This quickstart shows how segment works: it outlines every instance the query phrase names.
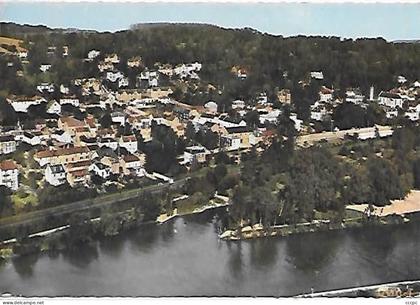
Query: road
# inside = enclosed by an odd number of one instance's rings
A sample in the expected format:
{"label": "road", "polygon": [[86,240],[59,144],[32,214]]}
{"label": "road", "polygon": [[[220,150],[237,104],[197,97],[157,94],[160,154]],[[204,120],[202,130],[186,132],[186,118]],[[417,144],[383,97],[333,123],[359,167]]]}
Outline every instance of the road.
{"label": "road", "polygon": [[138,197],[143,192],[147,191],[153,193],[159,193],[168,189],[176,189],[183,186],[189,178],[187,177],[175,181],[171,184],[167,183],[158,185],[153,185],[138,189],[130,190],[123,192],[104,195],[92,199],[88,199],[45,209],[30,212],[0,219],[0,230],[17,226],[30,224],[39,221],[44,221],[46,217],[53,215],[58,216],[76,212],[90,210],[96,208],[103,208],[116,202],[132,199]]}
{"label": "road", "polygon": [[393,131],[391,126],[382,126],[378,125],[375,127],[359,128],[354,128],[346,130],[342,130],[334,132],[325,132],[305,135],[297,137],[296,143],[301,146],[308,145],[312,145],[317,142],[325,140],[329,142],[342,139],[347,135],[352,135],[357,134],[359,139],[363,140],[376,137],[376,127],[380,137],[386,137],[392,135]]}

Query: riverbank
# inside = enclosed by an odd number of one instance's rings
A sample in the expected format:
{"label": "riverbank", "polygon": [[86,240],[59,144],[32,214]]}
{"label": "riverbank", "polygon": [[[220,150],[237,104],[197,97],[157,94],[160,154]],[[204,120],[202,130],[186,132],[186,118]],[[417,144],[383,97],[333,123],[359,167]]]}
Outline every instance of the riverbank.
{"label": "riverbank", "polygon": [[[21,253],[17,253],[13,250],[15,245],[19,244],[16,238],[15,238],[0,242],[0,261],[6,261],[14,257],[22,256],[36,252],[47,252],[51,250],[60,251],[68,249],[64,244],[55,242],[69,229],[69,225],[63,226],[35,233],[29,235],[24,245],[30,245],[29,251]],[[126,219],[117,232],[110,237],[121,234],[130,229],[144,225],[157,224],[163,224],[177,217],[198,214],[210,210],[229,206],[229,198],[224,196],[216,195],[215,198],[220,200],[224,203],[220,203],[215,200],[211,200],[209,204],[196,208],[190,212],[178,213],[178,211],[175,207],[173,215],[162,214],[154,221],[143,222],[136,219]],[[89,220],[89,223],[95,227],[94,231],[97,232],[100,226],[101,220],[100,216]],[[94,233],[93,239],[98,237],[102,234]]]}
{"label": "riverbank", "polygon": [[321,231],[330,231],[347,229],[352,228],[360,228],[367,225],[381,225],[402,224],[410,222],[409,218],[394,214],[381,217],[377,216],[373,216],[369,218],[363,217],[348,218],[339,223],[328,220],[314,220],[311,222],[300,223],[293,225],[276,225],[268,227],[265,227],[260,224],[250,225],[234,230],[227,230],[220,234],[219,238],[226,241],[237,241],[251,239],[271,237],[285,237],[293,234],[310,233]]}

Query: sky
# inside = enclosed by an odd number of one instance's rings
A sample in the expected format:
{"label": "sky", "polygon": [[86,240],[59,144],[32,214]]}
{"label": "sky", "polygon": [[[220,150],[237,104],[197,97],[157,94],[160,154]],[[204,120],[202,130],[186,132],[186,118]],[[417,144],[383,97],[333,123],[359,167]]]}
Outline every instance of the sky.
{"label": "sky", "polygon": [[128,29],[131,24],[151,22],[188,22],[213,24],[229,28],[237,28],[250,27],[262,32],[283,36],[312,35],[338,36],[347,38],[370,37],[382,37],[388,40],[420,39],[420,3],[403,4],[397,3],[297,3],[145,3],[63,2],[52,3],[42,2],[0,2],[0,21],[35,25],[42,24],[51,27],[88,29],[102,31],[114,31]]}

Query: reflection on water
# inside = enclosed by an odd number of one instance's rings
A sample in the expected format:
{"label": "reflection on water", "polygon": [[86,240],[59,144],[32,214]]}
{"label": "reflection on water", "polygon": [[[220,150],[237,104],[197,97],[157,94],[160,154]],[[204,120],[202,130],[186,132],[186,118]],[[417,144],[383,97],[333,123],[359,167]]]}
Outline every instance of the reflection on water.
{"label": "reflection on water", "polygon": [[264,239],[260,239],[252,241],[248,241],[250,250],[250,264],[257,269],[261,269],[266,270],[273,267],[277,263],[278,257],[278,251],[279,249],[275,242],[274,242],[268,238]]}
{"label": "reflection on water", "polygon": [[16,272],[20,277],[24,279],[25,278],[32,277],[33,275],[34,268],[38,260],[39,256],[39,254],[33,254],[27,256],[17,257],[13,258],[12,261],[13,266]]}
{"label": "reflection on water", "polygon": [[97,244],[93,243],[94,244],[86,244],[82,246],[79,246],[67,251],[64,251],[62,254],[63,259],[71,264],[71,265],[80,269],[84,269],[88,267],[93,261],[98,259],[99,256]]}
{"label": "reflection on water", "polygon": [[286,248],[287,260],[297,269],[307,273],[318,272],[335,257],[338,247],[343,238],[342,232],[320,232],[309,235],[302,235],[290,236],[286,241]]}
{"label": "reflection on water", "polygon": [[236,279],[241,279],[243,275],[242,270],[244,264],[243,259],[242,247],[242,243],[234,243],[228,242],[227,245],[229,252],[228,262],[227,265],[231,275]]}
{"label": "reflection on water", "polygon": [[370,227],[354,230],[305,234],[281,238],[269,238],[238,242],[219,241],[217,236],[224,211],[210,211],[197,215],[179,218],[161,225],[145,225],[116,237],[101,239],[92,245],[85,245],[77,249],[52,256],[45,254],[14,258],[10,263],[0,264],[0,292],[8,291],[24,295],[64,295],[81,296],[85,295],[138,296],[165,296],[200,295],[209,296],[240,295],[289,296],[310,291],[312,287],[317,291],[420,278],[419,255],[420,221],[407,225],[388,227]]}

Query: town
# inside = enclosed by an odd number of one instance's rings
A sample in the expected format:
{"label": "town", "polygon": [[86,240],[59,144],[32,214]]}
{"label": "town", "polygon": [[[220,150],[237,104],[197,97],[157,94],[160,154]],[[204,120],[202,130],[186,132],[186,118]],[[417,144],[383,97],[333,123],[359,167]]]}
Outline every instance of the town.
{"label": "town", "polygon": [[[73,56],[72,45],[46,45],[42,48],[35,48],[35,42],[2,36],[0,51],[7,75],[33,87],[9,91],[0,102],[3,123],[0,138],[0,184],[8,189],[1,192],[4,198],[10,196],[11,208],[1,214],[8,216],[34,210],[44,201],[41,207],[58,205],[91,196],[120,192],[153,184],[158,185],[171,184],[178,179],[199,174],[201,169],[218,167],[221,159],[229,159],[230,168],[218,171],[225,180],[217,182],[217,192],[232,198],[232,190],[238,182],[238,176],[231,172],[249,153],[261,154],[270,148],[284,122],[292,124],[298,147],[308,147],[318,142],[355,137],[360,141],[391,136],[395,126],[401,125],[401,120],[418,123],[420,112],[420,82],[416,79],[408,79],[400,72],[395,73],[392,87],[378,91],[374,82],[367,88],[356,87],[334,88],[327,71],[306,71],[294,89],[288,86],[265,90],[263,86],[246,99],[241,95],[219,103],[217,96],[223,96],[222,87],[201,80],[207,65],[198,60],[173,64],[156,62],[146,65],[141,51],[128,57],[117,52],[107,52],[99,48],[87,49],[80,57],[80,49],[72,60],[89,70],[90,78],[72,78],[60,71],[60,81],[53,77],[61,67],[55,68]],[[256,76],[248,65],[233,65],[227,70],[230,81],[243,83]],[[171,215],[175,206],[171,204],[159,212]],[[76,189],[66,199],[64,189]],[[284,71],[282,77],[287,80],[288,72]],[[308,108],[301,109],[302,99]],[[179,193],[180,198],[188,198],[186,194]],[[43,54],[30,54],[43,49]]]}

